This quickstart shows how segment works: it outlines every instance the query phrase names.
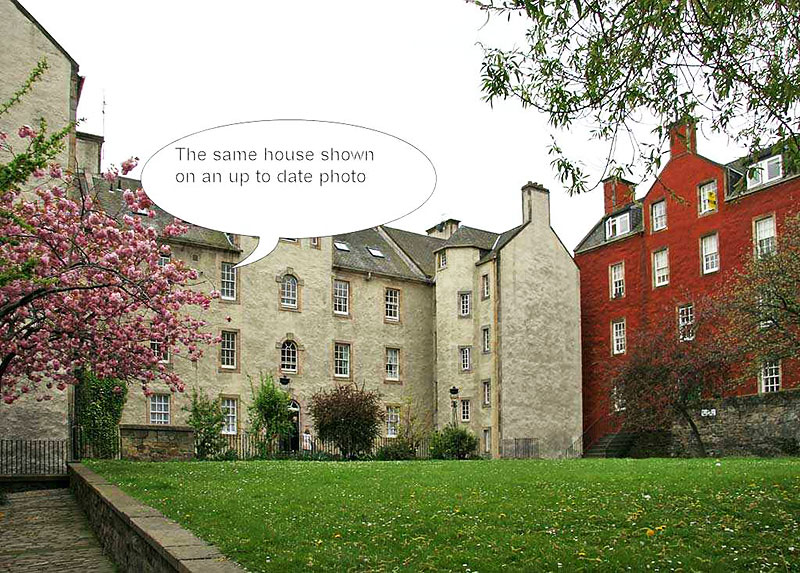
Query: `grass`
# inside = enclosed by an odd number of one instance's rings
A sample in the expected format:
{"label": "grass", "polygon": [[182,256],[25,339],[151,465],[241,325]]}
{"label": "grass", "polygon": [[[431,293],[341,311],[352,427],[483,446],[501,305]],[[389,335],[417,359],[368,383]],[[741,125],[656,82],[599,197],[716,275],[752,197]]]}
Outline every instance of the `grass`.
{"label": "grass", "polygon": [[219,548],[250,571],[288,571],[312,569],[336,571],[458,571],[464,573],[499,571],[739,571],[800,571],[800,459],[727,459],[717,460],[575,460],[557,461],[515,460],[455,462],[301,462],[289,461],[137,463],[114,461],[92,461],[88,465],[133,496],[158,509]]}

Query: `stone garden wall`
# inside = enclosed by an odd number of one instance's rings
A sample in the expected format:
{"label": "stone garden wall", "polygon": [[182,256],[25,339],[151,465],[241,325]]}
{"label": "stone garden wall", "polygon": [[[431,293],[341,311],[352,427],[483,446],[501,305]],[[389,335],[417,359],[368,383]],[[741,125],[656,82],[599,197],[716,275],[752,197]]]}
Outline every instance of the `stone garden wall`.
{"label": "stone garden wall", "polygon": [[[722,400],[710,401],[701,408],[694,419],[709,455],[726,456],[775,456],[800,455],[800,390],[787,390],[773,393],[727,398]],[[686,422],[674,425],[672,432],[673,455],[680,456],[697,455],[690,427]]]}
{"label": "stone garden wall", "polygon": [[194,430],[188,426],[140,425],[129,424],[120,426],[121,458],[130,460],[143,461],[191,460],[194,454]]}
{"label": "stone garden wall", "polygon": [[208,544],[163,515],[158,511],[135,500],[81,464],[71,464],[68,471],[72,492],[85,513],[105,552],[122,572],[139,573],[143,572],[162,573],[179,571],[183,573],[240,573],[244,570],[234,563],[225,559],[215,547]]}

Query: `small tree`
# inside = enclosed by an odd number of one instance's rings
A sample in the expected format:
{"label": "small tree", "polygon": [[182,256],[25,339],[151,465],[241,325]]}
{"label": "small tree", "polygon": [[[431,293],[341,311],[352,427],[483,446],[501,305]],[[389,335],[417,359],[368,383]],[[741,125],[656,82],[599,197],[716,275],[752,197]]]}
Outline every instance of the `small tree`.
{"label": "small tree", "polygon": [[80,441],[81,455],[87,455],[94,458],[112,458],[118,453],[118,428],[126,398],[127,386],[114,379],[107,378],[102,379],[87,371],[80,371],[77,376],[79,381],[76,386],[75,399],[75,410],[76,418],[81,434],[77,437]]}
{"label": "small tree", "polygon": [[418,408],[411,395],[407,394],[404,399],[400,409],[399,434],[399,438],[405,441],[412,449],[416,449],[426,437],[430,435],[432,430],[432,425],[429,419],[419,415]]}
{"label": "small tree", "polygon": [[271,375],[260,373],[259,378],[259,385],[257,389],[252,389],[253,401],[248,408],[251,429],[256,435],[265,437],[269,445],[274,439],[289,435],[292,431],[293,425],[289,417],[289,408],[291,404],[291,398],[289,394],[277,387]]}
{"label": "small tree", "polygon": [[322,390],[313,395],[311,405],[311,413],[318,436],[323,440],[330,440],[336,445],[345,458],[353,458],[371,450],[375,441],[381,434],[382,423],[385,419],[385,413],[378,392],[368,391],[363,387],[359,388],[353,384],[345,384],[326,391]]}
{"label": "small tree", "polygon": [[731,279],[723,290],[721,305],[729,319],[728,343],[738,347],[743,355],[751,359],[751,364],[756,367],[766,361],[800,356],[800,252],[800,213],[786,216],[783,226],[777,234],[777,241],[766,239],[756,246],[756,257],[750,252],[745,253],[744,269]]}
{"label": "small tree", "polygon": [[467,429],[450,424],[446,426],[443,430],[435,432],[432,439],[430,449],[430,454],[433,459],[467,459],[471,457],[476,453],[478,446],[478,438]]}
{"label": "small tree", "polygon": [[739,382],[732,377],[732,368],[738,356],[737,350],[726,343],[722,333],[727,325],[719,315],[711,311],[711,301],[701,301],[693,304],[693,324],[684,326],[680,331],[673,305],[658,313],[659,320],[644,324],[629,346],[629,355],[614,372],[612,386],[607,393],[628,427],[639,430],[658,430],[668,428],[678,419],[688,423],[701,456],[706,456],[706,449],[693,418],[693,412],[704,400],[722,396],[731,392]]}
{"label": "small tree", "polygon": [[203,460],[216,457],[222,452],[226,444],[225,438],[221,433],[225,420],[225,416],[223,412],[220,398],[212,400],[203,392],[193,388],[191,407],[183,409],[190,412],[187,422],[195,431],[195,441],[197,458]]}

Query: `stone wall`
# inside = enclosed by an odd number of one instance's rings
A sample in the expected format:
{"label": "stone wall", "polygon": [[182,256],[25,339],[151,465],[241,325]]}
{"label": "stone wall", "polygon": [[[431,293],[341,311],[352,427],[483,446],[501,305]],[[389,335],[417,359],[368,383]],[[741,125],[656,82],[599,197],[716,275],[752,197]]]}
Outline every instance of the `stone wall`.
{"label": "stone wall", "polygon": [[128,460],[145,461],[190,460],[194,453],[194,429],[185,426],[147,425],[120,425],[121,457]]}
{"label": "stone wall", "polygon": [[150,572],[155,573],[179,571],[184,572],[227,573],[242,572],[240,567],[224,558],[216,548],[203,541],[156,510],[135,500],[81,464],[72,464],[69,469],[70,486],[75,497],[82,508],[105,551],[122,572]]}
{"label": "stone wall", "polygon": [[[694,418],[709,455],[724,456],[756,455],[763,456],[800,455],[800,390],[755,395],[729,398],[704,404]],[[696,448],[689,424],[681,423],[673,426],[673,454],[679,456],[696,455]]]}

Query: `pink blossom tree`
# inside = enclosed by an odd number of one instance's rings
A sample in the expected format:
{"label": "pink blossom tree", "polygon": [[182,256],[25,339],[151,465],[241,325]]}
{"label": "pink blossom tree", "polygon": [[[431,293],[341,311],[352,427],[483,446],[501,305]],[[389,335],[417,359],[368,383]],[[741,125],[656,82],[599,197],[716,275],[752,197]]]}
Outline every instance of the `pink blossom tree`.
{"label": "pink blossom tree", "polygon": [[[91,369],[98,377],[112,377],[129,383],[138,382],[149,396],[151,383],[162,381],[173,391],[182,391],[184,386],[178,375],[159,360],[165,351],[195,361],[202,355],[202,347],[217,340],[204,330],[200,311],[208,309],[211,297],[196,288],[197,272],[178,260],[160,261],[160,255],[168,255],[171,247],[161,241],[186,233],[187,227],[177,220],[159,230],[147,223],[154,215],[151,203],[142,190],[124,192],[120,213],[112,214],[102,208],[94,191],[78,184],[78,178],[63,173],[60,165],[48,163],[60,146],[60,137],[45,137],[43,124],[38,131],[24,125],[14,136],[0,132],[0,152],[11,158],[0,166],[0,395],[7,405],[29,392],[39,400],[50,400],[53,388],[62,390],[75,381],[80,369]],[[123,176],[136,166],[135,158],[122,163]],[[11,142],[17,136],[26,149],[16,154]],[[113,181],[118,173],[114,168],[103,176]],[[23,190],[25,180],[34,182],[34,189]]]}

